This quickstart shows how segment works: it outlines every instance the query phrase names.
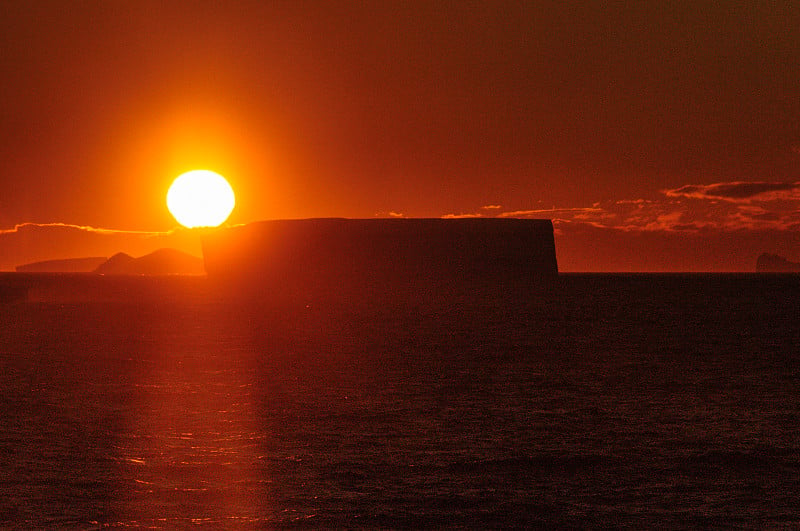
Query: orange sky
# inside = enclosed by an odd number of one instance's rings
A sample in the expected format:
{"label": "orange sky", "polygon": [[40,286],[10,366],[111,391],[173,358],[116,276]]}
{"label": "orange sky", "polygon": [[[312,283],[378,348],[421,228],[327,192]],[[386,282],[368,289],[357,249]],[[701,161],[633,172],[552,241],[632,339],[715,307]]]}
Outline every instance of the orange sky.
{"label": "orange sky", "polygon": [[0,230],[0,270],[21,262],[109,248],[141,245],[91,233],[78,244],[61,228],[44,228],[23,237],[13,227],[26,221],[163,233],[176,227],[163,202],[170,181],[183,171],[206,167],[227,176],[237,193],[238,205],[230,222],[318,216],[372,217],[377,216],[511,215],[555,218],[561,270],[750,270],[762,250],[800,259],[800,96],[800,6],[795,2],[746,3],[648,2],[613,7],[565,2],[268,2],[50,2],[6,2],[0,21]]}

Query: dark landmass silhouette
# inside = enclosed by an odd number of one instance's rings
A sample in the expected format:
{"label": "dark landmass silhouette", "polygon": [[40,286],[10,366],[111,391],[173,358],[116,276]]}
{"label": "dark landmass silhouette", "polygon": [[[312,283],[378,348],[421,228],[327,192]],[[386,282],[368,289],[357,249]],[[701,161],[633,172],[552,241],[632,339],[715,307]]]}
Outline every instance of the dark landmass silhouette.
{"label": "dark landmass silhouette", "polygon": [[78,258],[40,261],[21,265],[15,267],[16,272],[29,273],[54,273],[58,272],[65,273],[85,273],[92,272],[99,266],[107,260],[107,257],[85,257]]}
{"label": "dark landmass silhouette", "polygon": [[204,294],[206,279],[202,259],[174,249],[164,248],[138,258],[122,253],[116,254],[89,272],[61,271],[20,271],[12,273],[0,273],[0,303],[11,303],[19,301],[68,303],[99,301],[142,301],[175,300],[189,301]]}
{"label": "dark landmass silhouette", "polygon": [[133,257],[125,253],[117,253],[96,268],[93,273],[104,275],[201,275],[205,274],[204,264],[202,259],[174,249],[164,248],[138,258]]}
{"label": "dark landmass silhouette", "polygon": [[366,288],[397,293],[417,293],[438,288],[503,284],[518,281],[525,283],[540,282],[555,278],[558,273],[552,224],[551,220],[539,220],[504,218],[442,219],[356,219],[322,218],[318,219],[265,221],[207,232],[202,238],[205,267],[210,281],[247,294],[270,296],[279,293],[307,293],[352,292]]}
{"label": "dark landmass silhouette", "polygon": [[762,273],[775,272],[800,272],[800,263],[790,261],[783,257],[778,255],[766,253],[762,253],[758,258],[756,264],[756,272]]}
{"label": "dark landmass silhouette", "polygon": [[235,227],[203,231],[203,260],[173,249],[162,249],[138,258],[122,253],[115,254],[90,273],[0,273],[0,302],[24,301],[65,302],[108,300],[187,300],[199,296],[236,296],[265,301],[283,298],[294,303],[331,296],[348,303],[360,300],[391,300],[396,297],[413,302],[424,298],[468,294],[487,288],[499,296],[534,285],[551,286],[558,275],[552,221],[546,220],[510,219],[325,219],[263,221]]}

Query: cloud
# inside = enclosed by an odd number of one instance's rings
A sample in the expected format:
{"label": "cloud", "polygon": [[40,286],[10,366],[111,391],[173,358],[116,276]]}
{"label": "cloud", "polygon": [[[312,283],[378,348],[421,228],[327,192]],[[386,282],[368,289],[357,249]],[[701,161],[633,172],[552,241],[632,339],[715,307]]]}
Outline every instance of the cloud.
{"label": "cloud", "polygon": [[653,198],[623,199],[595,203],[591,206],[583,207],[518,210],[498,213],[498,217],[547,217],[566,230],[574,230],[580,226],[630,233],[662,233],[762,231],[797,231],[800,220],[800,183],[786,182],[723,182],[706,185],[691,184],[670,190],[664,190],[661,195]]}
{"label": "cloud", "polygon": [[42,223],[26,222],[15,225],[12,229],[0,229],[0,235],[17,233],[21,231],[30,230],[56,228],[72,229],[99,234],[126,234],[148,236],[159,236],[171,234],[175,231],[156,232],[152,231],[138,231],[98,228],[94,227],[55,222],[51,223]]}
{"label": "cloud", "polygon": [[[637,199],[622,199],[624,200],[619,200],[614,203],[621,205],[644,205],[653,203],[653,200]],[[599,205],[599,203],[595,203],[595,205]]]}
{"label": "cloud", "polygon": [[545,214],[561,214],[565,213],[569,214],[574,213],[580,213],[603,212],[603,208],[593,207],[580,207],[576,208],[560,208],[544,209],[520,210],[500,213],[497,217],[527,217]]}
{"label": "cloud", "polygon": [[671,226],[671,230],[676,231],[697,231],[702,230],[703,226],[696,223],[686,223],[684,224],[674,224]]}
{"label": "cloud", "polygon": [[548,218],[554,222],[557,231],[566,230],[573,231],[582,226],[598,230],[611,230],[621,233],[668,233],[672,234],[731,233],[746,231],[800,231],[800,182],[753,182],[731,181],[708,184],[689,184],[655,194],[651,197],[621,198],[593,203],[589,206],[579,206],[523,209],[502,211],[499,205],[487,204],[474,213],[447,214],[442,217],[447,219],[477,217],[519,218]]}
{"label": "cloud", "polygon": [[800,199],[800,182],[724,182],[705,185],[687,185],[674,189],[661,191],[667,197],[682,197],[696,199],[706,199],[736,202],[746,202],[752,200]]}
{"label": "cloud", "polygon": [[469,214],[471,213],[464,213],[456,214],[450,213],[452,214],[447,214],[442,216],[441,215],[442,219],[454,219],[473,218],[477,218],[484,217],[480,214],[475,213]]}

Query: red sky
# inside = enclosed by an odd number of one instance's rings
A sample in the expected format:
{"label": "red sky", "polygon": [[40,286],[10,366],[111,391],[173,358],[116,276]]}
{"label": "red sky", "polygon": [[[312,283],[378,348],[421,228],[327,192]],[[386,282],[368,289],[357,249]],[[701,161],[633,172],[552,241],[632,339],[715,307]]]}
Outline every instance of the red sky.
{"label": "red sky", "polygon": [[122,251],[147,252],[148,246],[169,244],[192,250],[191,238],[92,232],[80,228],[16,226],[23,223],[56,223],[127,231],[166,232],[176,227],[163,202],[170,181],[185,170],[207,167],[228,177],[237,193],[238,205],[230,221],[327,216],[364,217],[384,216],[509,215],[554,218],[562,271],[657,271],[752,270],[758,253],[768,250],[800,261],[800,5],[796,2],[639,2],[609,6],[587,2],[51,2],[6,2],[0,11],[0,230],[0,269],[36,259]]}

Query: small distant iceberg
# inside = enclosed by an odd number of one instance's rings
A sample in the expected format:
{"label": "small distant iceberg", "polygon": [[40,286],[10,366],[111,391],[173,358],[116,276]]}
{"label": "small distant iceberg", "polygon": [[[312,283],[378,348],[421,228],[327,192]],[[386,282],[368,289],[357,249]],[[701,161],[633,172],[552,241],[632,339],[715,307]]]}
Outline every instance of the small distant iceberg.
{"label": "small distant iceberg", "polygon": [[800,272],[800,263],[790,261],[783,257],[778,255],[766,253],[762,253],[757,259],[756,268],[756,272],[761,273],[777,273]]}

